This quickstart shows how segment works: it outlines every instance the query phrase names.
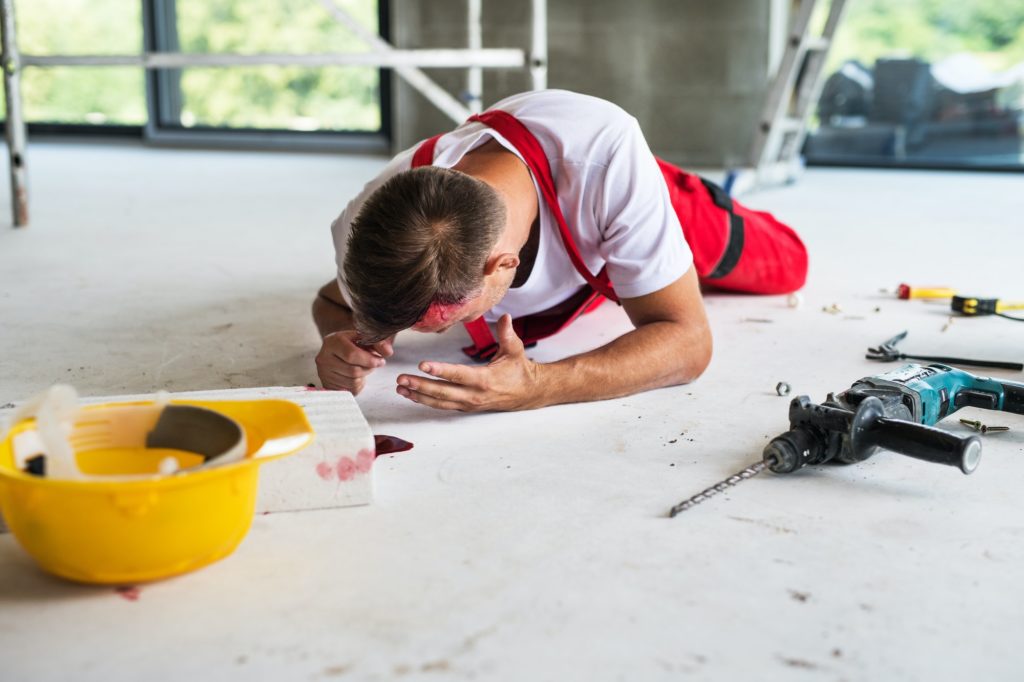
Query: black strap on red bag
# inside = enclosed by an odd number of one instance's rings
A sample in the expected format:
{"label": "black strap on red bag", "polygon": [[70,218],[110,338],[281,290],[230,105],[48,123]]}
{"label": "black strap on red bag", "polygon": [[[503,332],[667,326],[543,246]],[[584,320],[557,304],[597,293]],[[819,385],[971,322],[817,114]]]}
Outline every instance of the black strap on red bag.
{"label": "black strap on red bag", "polygon": [[700,176],[700,181],[707,190],[716,206],[728,212],[729,216],[729,234],[726,248],[720,260],[712,271],[707,275],[707,279],[715,279],[725,277],[736,267],[743,252],[744,240],[744,222],[742,217],[735,213],[733,200],[723,188]]}

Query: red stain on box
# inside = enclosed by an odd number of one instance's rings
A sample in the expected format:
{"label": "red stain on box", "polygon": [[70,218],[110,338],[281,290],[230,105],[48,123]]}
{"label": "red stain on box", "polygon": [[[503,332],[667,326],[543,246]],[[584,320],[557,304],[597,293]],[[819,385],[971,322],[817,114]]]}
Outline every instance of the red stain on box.
{"label": "red stain on box", "polygon": [[324,461],[318,463],[315,468],[316,473],[321,480],[328,481],[332,480],[336,477],[341,481],[349,481],[358,474],[368,473],[372,468],[374,459],[381,455],[406,451],[413,448],[413,443],[391,436],[381,435],[375,437],[375,450],[365,449],[359,451],[355,458],[343,456],[335,463]]}
{"label": "red stain on box", "polygon": [[366,473],[371,470],[375,457],[375,452],[371,450],[365,449],[359,452],[356,458],[355,465],[356,470],[360,473]]}
{"label": "red stain on box", "polygon": [[337,473],[339,480],[344,481],[350,480],[355,476],[356,470],[356,464],[350,457],[341,457],[337,464]]}
{"label": "red stain on box", "polygon": [[327,462],[319,462],[316,467],[316,472],[321,479],[330,481],[333,476],[335,469],[332,465]]}

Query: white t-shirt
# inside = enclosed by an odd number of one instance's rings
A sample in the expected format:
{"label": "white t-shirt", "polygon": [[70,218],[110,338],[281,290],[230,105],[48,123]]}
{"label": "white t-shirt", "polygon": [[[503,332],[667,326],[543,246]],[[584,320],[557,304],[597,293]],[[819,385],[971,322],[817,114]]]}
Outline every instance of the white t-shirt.
{"label": "white t-shirt", "polygon": [[[548,159],[563,215],[584,263],[594,275],[604,267],[619,298],[638,297],[658,291],[688,272],[693,260],[670,199],[664,179],[635,119],[611,102],[567,91],[548,90],[514,95],[493,106],[518,118],[538,140]],[[510,289],[504,299],[483,317],[492,323],[508,312],[513,318],[540,312],[567,300],[586,283],[569,260],[555,219],[538,189],[540,236],[537,257],[527,280],[522,286]],[[399,154],[353,199],[332,225],[340,289],[347,302],[351,301],[343,270],[350,226],[365,200],[390,177],[410,168],[417,145]],[[491,139],[522,157],[498,132],[480,123],[471,121],[438,138],[433,165],[448,168],[457,164],[465,154]]]}

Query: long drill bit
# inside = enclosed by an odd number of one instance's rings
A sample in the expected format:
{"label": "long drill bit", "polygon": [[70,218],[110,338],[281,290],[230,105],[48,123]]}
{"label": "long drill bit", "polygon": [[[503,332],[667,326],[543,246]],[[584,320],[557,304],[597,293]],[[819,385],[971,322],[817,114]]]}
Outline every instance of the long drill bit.
{"label": "long drill bit", "polygon": [[761,461],[742,470],[722,481],[692,497],[683,501],[671,508],[668,515],[671,518],[682,512],[687,510],[717,494],[722,492],[742,481],[754,477],[766,468],[765,462]]}

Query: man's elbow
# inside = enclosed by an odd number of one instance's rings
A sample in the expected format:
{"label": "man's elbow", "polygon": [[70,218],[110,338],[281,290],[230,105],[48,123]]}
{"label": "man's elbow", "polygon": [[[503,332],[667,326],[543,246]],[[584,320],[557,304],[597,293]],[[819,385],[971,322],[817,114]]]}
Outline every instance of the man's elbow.
{"label": "man's elbow", "polygon": [[713,356],[713,337],[709,326],[705,324],[699,335],[699,341],[694,353],[693,370],[693,375],[690,381],[695,380],[701,376],[710,364]]}
{"label": "man's elbow", "polygon": [[679,385],[689,383],[694,381],[702,375],[710,364],[713,354],[713,340],[710,328],[707,324],[703,324],[697,329],[688,329],[683,341],[685,351],[677,354],[679,361],[677,365],[673,385]]}
{"label": "man's elbow", "polygon": [[315,324],[322,337],[330,333],[351,327],[351,312],[347,305],[343,304],[336,280],[327,284],[319,290],[311,305],[311,313]]}
{"label": "man's elbow", "polygon": [[324,314],[324,309],[325,303],[319,294],[313,299],[311,306],[311,314],[315,322],[321,320]]}
{"label": "man's elbow", "polygon": [[326,333],[325,331],[329,326],[330,305],[319,295],[312,300],[311,311],[313,321],[322,338]]}
{"label": "man's elbow", "polygon": [[334,306],[333,301],[329,296],[328,284],[319,289],[311,304],[311,311],[314,320],[318,322],[326,317]]}

